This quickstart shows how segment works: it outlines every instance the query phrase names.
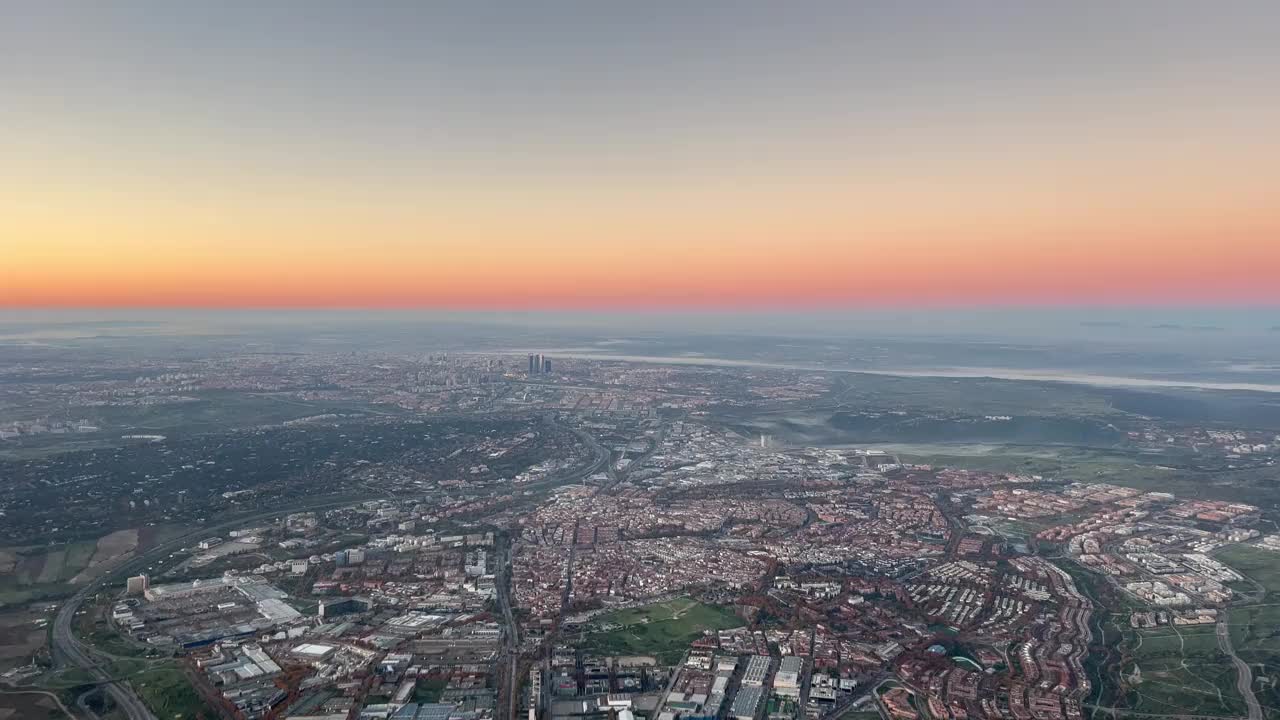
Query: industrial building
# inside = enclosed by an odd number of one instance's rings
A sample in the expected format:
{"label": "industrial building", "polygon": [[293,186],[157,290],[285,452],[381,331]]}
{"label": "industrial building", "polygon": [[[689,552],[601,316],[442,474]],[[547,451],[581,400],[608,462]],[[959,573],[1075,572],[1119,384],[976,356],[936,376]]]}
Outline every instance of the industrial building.
{"label": "industrial building", "polygon": [[764,692],[761,686],[742,686],[731,705],[730,716],[736,720],[754,720],[758,714]]}
{"label": "industrial building", "polygon": [[213,579],[149,587],[143,592],[146,602],[141,602],[132,611],[135,618],[129,627],[136,635],[156,644],[176,644],[185,648],[199,647],[227,638],[247,636],[291,622],[302,615],[283,600],[287,595],[259,578],[237,577],[223,577]]}
{"label": "industrial building", "polygon": [[742,680],[742,685],[746,687],[759,687],[763,686],[772,667],[772,657],[765,655],[755,655],[750,658]]}
{"label": "industrial building", "polygon": [[778,671],[775,676],[773,687],[774,693],[778,695],[799,698],[801,693],[801,679],[804,668],[803,658],[788,656],[782,659]]}

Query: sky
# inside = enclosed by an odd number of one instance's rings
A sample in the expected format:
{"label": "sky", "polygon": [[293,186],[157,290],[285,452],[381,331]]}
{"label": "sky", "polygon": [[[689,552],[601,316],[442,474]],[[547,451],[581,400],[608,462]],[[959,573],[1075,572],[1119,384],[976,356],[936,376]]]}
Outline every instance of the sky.
{"label": "sky", "polygon": [[341,2],[48,2],[8,6],[0,41],[0,307],[324,307],[486,309],[771,309],[966,306],[1280,304],[1280,4],[1273,2],[719,2]]}

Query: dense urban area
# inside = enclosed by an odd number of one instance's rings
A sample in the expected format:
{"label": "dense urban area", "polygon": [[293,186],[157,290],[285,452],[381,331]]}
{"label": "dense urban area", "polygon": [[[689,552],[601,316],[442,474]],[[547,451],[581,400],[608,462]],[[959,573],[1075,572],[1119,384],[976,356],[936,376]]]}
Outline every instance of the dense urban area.
{"label": "dense urban area", "polygon": [[1265,412],[1252,424],[1189,417],[1183,395],[1087,390],[1059,383],[905,379],[817,369],[647,361],[522,352],[245,352],[149,361],[128,355],[0,366],[0,718],[398,720],[813,720],[833,718],[1280,718],[1280,533],[1274,481],[1280,434]]}
{"label": "dense urban area", "polygon": [[1280,0],[862,1],[0,0],[0,720],[1280,720]]}

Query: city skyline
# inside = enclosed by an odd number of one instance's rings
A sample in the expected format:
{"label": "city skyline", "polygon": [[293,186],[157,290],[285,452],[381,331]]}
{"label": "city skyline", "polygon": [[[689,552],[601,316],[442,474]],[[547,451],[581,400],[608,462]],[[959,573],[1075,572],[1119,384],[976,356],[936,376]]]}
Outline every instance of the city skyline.
{"label": "city skyline", "polygon": [[987,3],[952,9],[912,3],[879,8],[817,2],[802,12],[753,3],[584,8],[568,2],[525,7],[352,8],[335,5],[181,8],[155,3],[95,7],[55,2],[17,9],[0,34],[10,74],[1,90],[0,193],[0,307],[426,307],[456,309],[805,308],[815,307],[1280,304],[1280,216],[1272,196],[1279,185],[1280,47],[1273,38],[1280,11],[1267,3],[1134,3],[1050,8]]}

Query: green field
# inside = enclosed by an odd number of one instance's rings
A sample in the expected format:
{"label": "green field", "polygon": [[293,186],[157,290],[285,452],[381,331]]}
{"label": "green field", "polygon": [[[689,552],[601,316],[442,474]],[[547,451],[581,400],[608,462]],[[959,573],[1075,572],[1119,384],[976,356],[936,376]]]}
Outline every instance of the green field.
{"label": "green field", "polygon": [[1131,711],[1151,714],[1196,714],[1212,716],[1238,716],[1245,712],[1244,702],[1235,689],[1236,674],[1228,658],[1218,650],[1214,625],[1183,627],[1169,626],[1125,631],[1125,660],[1121,665],[1122,703]]}
{"label": "green field", "polygon": [[1268,596],[1280,593],[1280,553],[1252,546],[1239,544],[1228,546],[1216,553],[1215,557],[1264,587]]}
{"label": "green field", "polygon": [[1280,677],[1280,605],[1266,604],[1231,609],[1229,617],[1232,644],[1238,656],[1253,667],[1255,682],[1255,693],[1270,717],[1280,717],[1280,687],[1276,687],[1275,680]]}
{"label": "green field", "polygon": [[199,696],[181,671],[171,668],[164,668],[143,672],[129,680],[139,696],[159,719],[163,720],[174,719],[191,719],[202,713],[204,717],[216,717]]}
{"label": "green field", "polygon": [[35,684],[39,687],[47,689],[60,689],[92,684],[97,681],[89,670],[77,667],[69,667],[52,671],[36,679]]}
{"label": "green field", "polygon": [[664,663],[676,663],[689,645],[706,631],[738,627],[744,624],[736,615],[725,609],[700,603],[686,597],[661,603],[613,612],[594,618],[593,625],[597,627],[620,626],[606,631],[600,631],[589,634],[584,641],[584,647],[594,652],[607,655],[655,655]]}
{"label": "green field", "polygon": [[137,641],[127,639],[113,630],[107,628],[104,623],[100,622],[87,630],[82,627],[77,629],[78,634],[100,651],[121,658],[157,658],[169,655],[169,651],[151,647]]}
{"label": "green field", "polygon": [[1133,682],[1135,663],[1127,663],[1123,670],[1128,682],[1126,697],[1131,711],[1154,715],[1180,715],[1184,714],[1239,717],[1246,712],[1244,701],[1235,691],[1236,674],[1232,665],[1225,658],[1221,660],[1165,658],[1143,660],[1135,666],[1140,669],[1137,681]]}
{"label": "green field", "polygon": [[1215,626],[1211,625],[1180,627],[1168,626],[1134,631],[1131,636],[1130,655],[1137,661],[1170,657],[1197,658],[1216,658],[1218,655]]}
{"label": "green field", "polygon": [[1230,611],[1230,628],[1233,647],[1239,652],[1252,649],[1270,650],[1280,652],[1280,606],[1268,604],[1235,608]]}
{"label": "green field", "polygon": [[[46,673],[37,680],[38,686],[48,689],[65,689],[85,684],[93,684],[95,680],[88,670],[76,667],[68,667]],[[151,671],[147,670],[153,663],[143,659],[118,657],[109,659],[98,666],[106,671],[112,679],[133,679]]]}

